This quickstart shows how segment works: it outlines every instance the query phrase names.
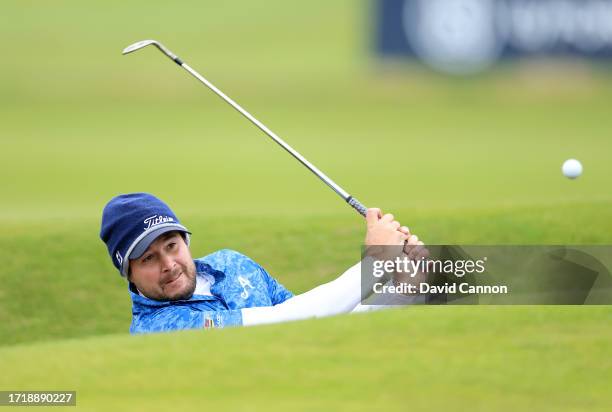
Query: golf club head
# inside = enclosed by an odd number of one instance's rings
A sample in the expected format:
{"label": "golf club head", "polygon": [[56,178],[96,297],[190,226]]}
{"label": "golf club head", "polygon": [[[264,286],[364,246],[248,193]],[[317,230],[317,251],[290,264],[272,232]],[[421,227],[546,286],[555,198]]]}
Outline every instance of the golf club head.
{"label": "golf club head", "polygon": [[152,44],[158,45],[159,43],[155,40],[143,40],[132,44],[125,48],[122,52],[123,55],[128,54],[138,50]]}
{"label": "golf club head", "polygon": [[178,57],[170,51],[158,41],[149,39],[150,40],[145,40],[139,41],[130,45],[123,50],[121,54],[128,54],[139,50],[150,45],[153,45],[163,53],[178,64],[183,64]]}

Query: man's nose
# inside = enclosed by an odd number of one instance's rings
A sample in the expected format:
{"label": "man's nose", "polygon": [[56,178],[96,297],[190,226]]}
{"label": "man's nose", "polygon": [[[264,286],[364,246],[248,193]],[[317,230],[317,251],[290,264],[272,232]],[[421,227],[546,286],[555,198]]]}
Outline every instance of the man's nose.
{"label": "man's nose", "polygon": [[162,267],[162,271],[171,271],[174,265],[174,260],[171,256],[166,254],[162,254],[160,259]]}

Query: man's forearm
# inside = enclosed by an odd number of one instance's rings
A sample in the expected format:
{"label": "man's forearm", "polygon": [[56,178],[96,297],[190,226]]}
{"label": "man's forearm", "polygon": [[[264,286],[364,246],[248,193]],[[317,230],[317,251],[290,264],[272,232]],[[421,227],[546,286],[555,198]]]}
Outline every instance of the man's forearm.
{"label": "man's forearm", "polygon": [[322,317],[351,312],[361,301],[366,291],[371,290],[373,283],[381,280],[370,277],[361,278],[361,265],[372,265],[372,259],[368,257],[350,268],[335,280],[317,287],[305,293],[295,296],[276,306],[248,308],[242,309],[243,324],[246,326],[273,323],[317,317]]}

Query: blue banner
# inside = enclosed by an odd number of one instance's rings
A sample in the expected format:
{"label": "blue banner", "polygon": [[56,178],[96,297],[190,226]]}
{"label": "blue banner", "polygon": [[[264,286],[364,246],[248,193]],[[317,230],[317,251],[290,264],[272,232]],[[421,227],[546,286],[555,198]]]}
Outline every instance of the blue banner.
{"label": "blue banner", "polygon": [[577,56],[591,59],[612,58],[612,0],[376,0],[376,50],[384,56],[404,56],[417,58],[432,67],[445,72],[462,73],[476,72],[491,66],[500,59],[541,56]]}

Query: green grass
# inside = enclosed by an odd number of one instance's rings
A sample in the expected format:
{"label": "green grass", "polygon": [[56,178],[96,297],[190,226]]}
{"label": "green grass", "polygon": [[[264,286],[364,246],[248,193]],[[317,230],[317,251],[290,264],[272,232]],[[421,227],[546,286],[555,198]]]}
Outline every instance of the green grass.
{"label": "green grass", "polygon": [[[78,389],[80,406],[88,410],[166,410],[171,406],[235,409],[369,410],[373,409],[602,410],[612,401],[603,385],[610,381],[609,308],[543,307],[412,308],[405,310],[257,328],[129,338],[130,306],[125,282],[116,273],[98,236],[101,208],[113,195],[144,190],[166,199],[193,233],[192,252],[197,257],[226,246],[253,257],[295,293],[331,279],[358,259],[364,223],[333,193],[238,114],[153,49],[124,57],[119,51],[134,40],[157,37],[364,203],[391,211],[427,243],[516,244],[610,244],[612,237],[611,151],[609,104],[612,93],[612,79],[608,72],[574,64],[542,67],[509,64],[484,76],[454,79],[429,73],[419,66],[378,61],[369,53],[368,3],[315,1],[299,6],[278,0],[255,5],[251,2],[106,2],[94,4],[66,0],[47,3],[8,2],[3,8],[0,27],[4,59],[0,69],[0,175],[2,228],[0,236],[0,389]],[[572,182],[561,177],[560,164],[570,156],[582,160],[586,173]]]}
{"label": "green grass", "polygon": [[612,315],[610,308],[494,307],[422,307],[388,312],[253,328],[178,333],[144,337],[112,336],[94,339],[81,339],[0,349],[0,365],[5,372],[0,377],[0,386],[16,389],[49,388],[78,390],[77,404],[86,410],[154,410],[210,408],[228,410],[390,410],[477,410],[605,411],[609,406],[608,384],[612,376],[612,349],[609,344],[612,334],[607,327]]}
{"label": "green grass", "polygon": [[[97,237],[98,221],[64,219],[43,224],[39,222],[8,225],[0,236],[0,258],[3,262],[3,285],[0,289],[0,319],[2,343],[7,344],[112,333],[127,332],[131,314],[127,286],[112,265],[102,242]],[[364,230],[358,216],[346,213],[342,215],[307,217],[206,217],[186,214],[182,221],[193,231],[191,252],[196,258],[222,248],[233,248],[250,256],[263,265],[286,286],[298,293],[332,279],[359,259]],[[405,219],[410,218],[412,228],[429,244],[603,244],[610,242],[609,235],[612,231],[612,210],[596,203],[588,204],[578,203],[552,206],[502,207],[491,209],[456,209],[424,211],[399,210],[397,214]]]}

